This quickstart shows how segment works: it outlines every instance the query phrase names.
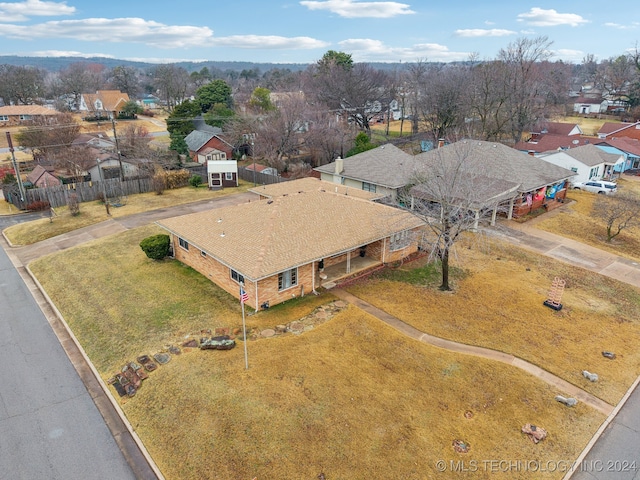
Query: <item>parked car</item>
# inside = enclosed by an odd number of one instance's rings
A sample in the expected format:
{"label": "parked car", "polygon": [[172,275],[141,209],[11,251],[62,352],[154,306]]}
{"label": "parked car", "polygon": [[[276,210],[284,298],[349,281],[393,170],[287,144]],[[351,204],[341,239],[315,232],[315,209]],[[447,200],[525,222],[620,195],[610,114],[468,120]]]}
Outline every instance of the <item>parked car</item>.
{"label": "parked car", "polygon": [[602,194],[614,194],[617,190],[617,184],[612,182],[604,181],[600,180],[596,181],[592,180],[585,182],[578,182],[573,184],[573,188],[577,190],[583,190],[595,193]]}

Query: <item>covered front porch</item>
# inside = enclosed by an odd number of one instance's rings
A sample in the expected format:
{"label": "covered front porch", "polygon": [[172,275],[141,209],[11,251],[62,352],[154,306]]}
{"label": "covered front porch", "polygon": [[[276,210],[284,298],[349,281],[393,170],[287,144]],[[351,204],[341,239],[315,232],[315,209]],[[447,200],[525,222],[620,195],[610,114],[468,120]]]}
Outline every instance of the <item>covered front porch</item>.
{"label": "covered front porch", "polygon": [[329,266],[317,272],[317,283],[319,287],[332,288],[341,280],[373,268],[377,266],[382,265],[381,261],[371,257],[355,255],[356,256],[349,256],[344,260]]}

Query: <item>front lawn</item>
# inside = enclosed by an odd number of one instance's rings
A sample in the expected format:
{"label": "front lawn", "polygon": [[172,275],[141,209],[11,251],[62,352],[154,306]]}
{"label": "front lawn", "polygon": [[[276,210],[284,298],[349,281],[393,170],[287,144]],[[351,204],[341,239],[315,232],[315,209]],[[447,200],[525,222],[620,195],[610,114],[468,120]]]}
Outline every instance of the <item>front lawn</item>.
{"label": "front lawn", "polygon": [[72,216],[67,207],[54,208],[55,215],[53,219],[45,218],[8,227],[4,232],[9,241],[15,246],[32,244],[50,238],[81,228],[99,223],[112,218],[119,218],[134,214],[157,209],[230,195],[247,191],[252,185],[247,182],[241,181],[239,187],[213,191],[205,187],[194,188],[190,186],[166,191],[160,196],[154,192],[128,196],[126,200],[126,204],[120,207],[110,206],[110,217],[107,213],[104,203],[99,201],[80,203],[80,215]]}
{"label": "front lawn", "polygon": [[[559,392],[515,367],[444,351],[407,338],[352,305],[311,331],[248,342],[250,370],[245,370],[242,343],[230,351],[186,351],[152,372],[134,398],[120,400],[126,415],[167,478],[285,479],[316,478],[322,471],[328,478],[369,479],[374,471],[376,478],[455,478],[450,462],[477,460],[480,467],[474,478],[487,477],[483,459],[515,459],[569,462],[576,458],[605,417],[582,403],[570,410],[552,399]],[[473,344],[487,345],[523,357],[608,400],[616,402],[640,370],[636,344],[639,313],[638,292],[589,272],[571,268],[509,246],[486,244],[483,249],[460,248],[456,257],[455,294],[446,294],[420,284],[435,280],[434,271],[416,272],[417,263],[404,264],[390,275],[352,286],[349,290],[424,331]],[[105,381],[127,361],[179,344],[190,334],[217,327],[232,327],[241,325],[240,303],[196,272],[172,260],[152,261],[137,247],[141,239],[160,231],[151,225],[105,238],[34,261],[30,267],[64,316]],[[292,301],[246,318],[249,328],[263,329],[292,321],[335,299],[329,292]],[[554,275],[562,275],[568,282],[561,313],[541,306]],[[536,446],[519,431],[529,421],[548,430],[549,438]],[[579,374],[583,368],[600,374],[600,382],[589,385]],[[472,446],[468,454],[455,453],[452,444],[459,439]],[[600,356],[603,348],[617,352],[614,362]],[[562,478],[564,471],[540,473],[540,478]],[[509,478],[530,478],[529,471],[510,472]],[[448,471],[439,474],[436,461],[444,460]],[[412,278],[403,280],[403,270]]]}

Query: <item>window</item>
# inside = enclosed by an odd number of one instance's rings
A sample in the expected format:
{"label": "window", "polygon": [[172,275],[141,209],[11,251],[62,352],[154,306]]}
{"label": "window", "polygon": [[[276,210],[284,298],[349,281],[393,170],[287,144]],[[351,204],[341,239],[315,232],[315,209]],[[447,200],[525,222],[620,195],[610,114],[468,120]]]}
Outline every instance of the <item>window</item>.
{"label": "window", "polygon": [[231,172],[226,172],[225,175],[225,179],[228,180],[233,180],[233,173]]}
{"label": "window", "polygon": [[20,115],[20,120],[24,120],[22,121],[28,120],[32,120],[32,115],[28,115],[22,114],[24,115]]}
{"label": "window", "polygon": [[376,185],[371,183],[363,182],[362,185],[362,190],[375,193],[376,191]]}
{"label": "window", "polygon": [[185,240],[181,238],[179,238],[179,243],[180,247],[181,247],[186,250],[189,250],[189,243]]}
{"label": "window", "polygon": [[0,115],[0,121],[7,121],[9,120],[8,115]]}
{"label": "window", "polygon": [[279,290],[283,290],[297,285],[297,268],[293,268],[295,269],[288,270],[279,274],[278,277],[278,286]]}
{"label": "window", "polygon": [[409,245],[410,239],[409,232],[405,230],[406,231],[399,232],[391,235],[390,240],[390,250],[393,251],[399,250]]}
{"label": "window", "polygon": [[599,168],[600,167],[595,167],[590,170],[589,179],[594,178],[598,176]]}
{"label": "window", "polygon": [[244,284],[244,279],[243,275],[242,275],[237,272],[233,270],[231,270],[231,278],[236,282]]}

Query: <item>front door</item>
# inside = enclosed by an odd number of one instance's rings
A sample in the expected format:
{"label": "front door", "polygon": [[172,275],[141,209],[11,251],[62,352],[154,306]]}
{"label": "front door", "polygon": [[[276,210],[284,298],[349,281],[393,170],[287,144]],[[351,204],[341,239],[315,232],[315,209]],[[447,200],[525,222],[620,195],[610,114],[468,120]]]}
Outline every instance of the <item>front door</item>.
{"label": "front door", "polygon": [[210,186],[214,188],[216,187],[220,187],[222,186],[222,182],[221,173],[211,173],[210,182]]}

